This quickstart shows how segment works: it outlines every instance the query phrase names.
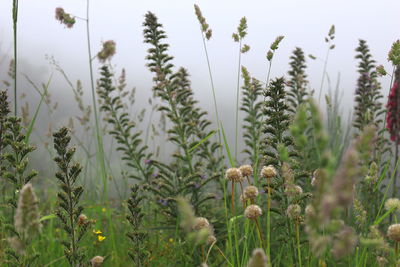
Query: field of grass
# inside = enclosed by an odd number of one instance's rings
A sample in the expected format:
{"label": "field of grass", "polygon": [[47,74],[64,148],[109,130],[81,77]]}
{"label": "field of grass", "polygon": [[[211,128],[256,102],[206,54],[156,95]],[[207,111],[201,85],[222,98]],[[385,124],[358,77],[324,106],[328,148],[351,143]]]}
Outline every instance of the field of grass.
{"label": "field of grass", "polygon": [[[311,89],[308,82],[306,56],[301,48],[295,48],[289,58],[290,66],[285,77],[271,77],[270,70],[284,36],[277,36],[265,55],[269,73],[264,81],[256,79],[241,63],[241,55],[249,51],[250,45],[246,44],[247,20],[243,17],[232,37],[238,49],[235,114],[235,140],[230,143],[218,110],[211,61],[208,56],[208,43],[213,33],[198,5],[193,6],[198,20],[207,64],[213,110],[206,112],[195,98],[187,69],[176,67],[170,54],[167,35],[156,15],[150,12],[144,15],[143,37],[148,49],[146,61],[154,82],[147,110],[135,112],[135,91],[128,89],[124,70],[120,74],[113,68],[112,59],[117,45],[113,40],[104,41],[102,51],[91,51],[88,1],[86,18],[77,17],[60,7],[55,9],[55,22],[72,29],[76,23],[86,24],[87,55],[91,90],[84,90],[80,81],[74,83],[55,60],[49,61],[73,91],[79,114],[64,126],[50,120],[49,134],[42,136],[37,130],[39,122],[49,120],[56,108],[48,91],[52,78],[39,87],[26,77],[41,98],[31,111],[20,95],[17,60],[10,62],[9,76],[0,95],[0,266],[228,266],[241,267],[292,266],[400,266],[400,240],[398,175],[400,134],[400,40],[393,43],[387,59],[394,68],[388,71],[374,61],[366,41],[361,39],[355,51],[358,75],[351,121],[346,123],[347,114],[342,114],[338,89],[323,96],[324,85],[330,81],[326,73],[330,50],[335,49],[335,26],[330,28],[325,38],[326,50],[320,88]],[[13,0],[14,44],[14,59],[18,58],[18,0]],[[391,79],[389,95],[385,95],[380,82],[381,77],[388,75]],[[90,92],[91,104],[84,103],[84,93]],[[101,69],[93,68],[93,60],[100,61]],[[42,119],[43,110],[48,110],[48,117]]]}

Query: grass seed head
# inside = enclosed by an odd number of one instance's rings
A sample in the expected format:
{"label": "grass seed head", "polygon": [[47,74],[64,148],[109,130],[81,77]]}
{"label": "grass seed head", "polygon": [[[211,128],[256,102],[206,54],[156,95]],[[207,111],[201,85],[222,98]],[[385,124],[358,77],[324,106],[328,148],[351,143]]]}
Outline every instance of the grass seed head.
{"label": "grass seed head", "polygon": [[394,225],[390,225],[387,232],[388,237],[396,242],[400,242],[400,224],[392,224]]}
{"label": "grass seed head", "polygon": [[244,194],[243,198],[246,200],[249,199],[253,199],[253,200],[258,196],[259,192],[257,188],[258,187],[252,186],[247,186],[244,190],[244,191],[243,195]]}
{"label": "grass seed head", "polygon": [[268,166],[264,166],[261,171],[261,176],[267,179],[269,179],[273,178],[277,176],[277,172],[274,166],[270,165]]}
{"label": "grass seed head", "polygon": [[252,175],[253,173],[253,169],[251,165],[242,165],[239,169],[243,176],[248,177]]}

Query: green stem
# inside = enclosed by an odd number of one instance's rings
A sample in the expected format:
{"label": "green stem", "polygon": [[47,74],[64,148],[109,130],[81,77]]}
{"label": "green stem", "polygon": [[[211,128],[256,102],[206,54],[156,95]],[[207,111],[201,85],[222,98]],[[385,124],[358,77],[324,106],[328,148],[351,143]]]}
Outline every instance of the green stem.
{"label": "green stem", "polygon": [[328,59],[329,57],[329,53],[331,49],[330,48],[330,42],[328,48],[325,59],[324,64],[323,72],[321,82],[319,93],[319,98],[318,103],[320,103],[322,92],[323,87],[324,83],[326,70],[327,66]]}
{"label": "green stem", "polygon": [[[219,115],[218,111],[217,104],[215,89],[212,73],[211,68],[208,52],[205,39],[203,32],[202,35],[203,45],[206,57],[209,74],[212,90],[214,106],[216,116],[218,127],[218,136],[219,144],[222,144],[222,140],[220,131],[219,122]],[[221,156],[222,154],[222,147],[221,145],[220,154]]]}
{"label": "green stem", "polygon": [[17,28],[18,8],[18,0],[13,0],[13,8],[12,12],[13,18],[13,29],[14,49],[14,96],[14,113],[16,117],[17,115],[17,68]]}
{"label": "green stem", "polygon": [[240,92],[239,88],[240,82],[240,77],[241,59],[242,40],[243,39],[240,39],[239,44],[239,52],[238,69],[237,82],[236,101],[236,114],[235,133],[235,160],[237,163],[238,149],[238,136],[239,118],[239,98]]}
{"label": "green stem", "polygon": [[299,222],[297,222],[295,223],[296,227],[296,237],[297,245],[298,257],[299,267],[303,266],[302,265],[301,251],[300,242],[300,237],[299,226]]}

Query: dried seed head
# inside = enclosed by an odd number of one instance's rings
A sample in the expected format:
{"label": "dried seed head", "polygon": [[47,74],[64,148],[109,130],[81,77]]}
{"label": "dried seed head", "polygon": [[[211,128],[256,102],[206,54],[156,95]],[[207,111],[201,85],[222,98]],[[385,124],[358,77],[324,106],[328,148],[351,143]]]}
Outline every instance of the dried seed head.
{"label": "dried seed head", "polygon": [[209,228],[210,225],[208,220],[206,218],[202,217],[197,217],[194,222],[194,224],[193,229],[196,230],[206,229]]}
{"label": "dried seed head", "polygon": [[285,194],[289,195],[287,196],[292,196],[292,197],[300,195],[304,192],[303,191],[301,187],[297,185],[291,184],[289,185],[287,185],[285,189]]}
{"label": "dried seed head", "polygon": [[244,198],[245,200],[250,199],[255,199],[258,195],[259,192],[258,191],[257,187],[253,186],[247,186],[245,189],[243,195],[244,193]]}
{"label": "dried seed head", "polygon": [[244,179],[242,174],[238,168],[231,168],[227,169],[225,177],[226,179],[231,181],[232,182],[242,182]]}
{"label": "dried seed head", "polygon": [[85,214],[81,214],[80,216],[79,214],[78,220],[78,224],[79,226],[86,225],[89,221],[88,222],[88,218]]}
{"label": "dried seed head", "polygon": [[251,165],[242,165],[239,169],[243,176],[248,177],[252,175],[253,173],[253,169]]}
{"label": "dried seed head", "polygon": [[69,14],[65,12],[63,8],[59,7],[55,9],[55,16],[56,20],[60,21],[61,24],[64,24],[68,28],[72,28],[76,21],[74,17],[73,17]]}
{"label": "dried seed head", "polygon": [[386,200],[385,205],[385,209],[388,210],[393,210],[400,211],[400,200],[397,198],[390,198]]}
{"label": "dried seed head", "polygon": [[262,211],[260,207],[257,205],[249,205],[245,210],[244,214],[246,218],[252,219],[256,219],[260,216],[262,215]]}
{"label": "dried seed head", "polygon": [[387,234],[389,238],[395,241],[396,242],[400,242],[400,224],[394,224],[389,226]]}
{"label": "dried seed head", "polygon": [[277,176],[277,172],[274,166],[270,165],[268,166],[264,166],[261,171],[261,176],[267,179],[269,179],[273,178]]}
{"label": "dried seed head", "polygon": [[104,62],[112,57],[116,52],[116,44],[113,40],[109,40],[105,42],[104,41],[102,50],[97,54],[97,56],[100,62],[104,63]]}
{"label": "dried seed head", "polygon": [[263,250],[264,249],[258,248],[256,249],[254,249],[252,253],[252,256],[249,261],[247,266],[250,267],[268,267],[269,265],[268,257],[265,254]]}
{"label": "dried seed head", "polygon": [[286,211],[287,216],[291,219],[296,220],[300,218],[301,210],[301,209],[300,205],[296,204],[292,204],[290,205],[289,205]]}
{"label": "dried seed head", "polygon": [[216,237],[214,235],[210,235],[207,240],[207,244],[210,245],[211,245],[217,241]]}
{"label": "dried seed head", "polygon": [[96,256],[92,258],[90,262],[91,262],[92,267],[100,267],[102,264],[104,260],[104,257],[100,256]]}

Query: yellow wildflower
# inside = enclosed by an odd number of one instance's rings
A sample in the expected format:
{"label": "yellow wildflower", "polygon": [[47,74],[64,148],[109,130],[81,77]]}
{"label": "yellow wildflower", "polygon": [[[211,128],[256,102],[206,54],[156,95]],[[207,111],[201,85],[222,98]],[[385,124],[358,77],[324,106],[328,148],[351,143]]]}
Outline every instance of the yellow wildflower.
{"label": "yellow wildflower", "polygon": [[101,242],[106,239],[106,237],[101,235],[98,235],[98,241]]}
{"label": "yellow wildflower", "polygon": [[101,234],[103,233],[99,230],[93,230],[93,233],[97,235]]}

